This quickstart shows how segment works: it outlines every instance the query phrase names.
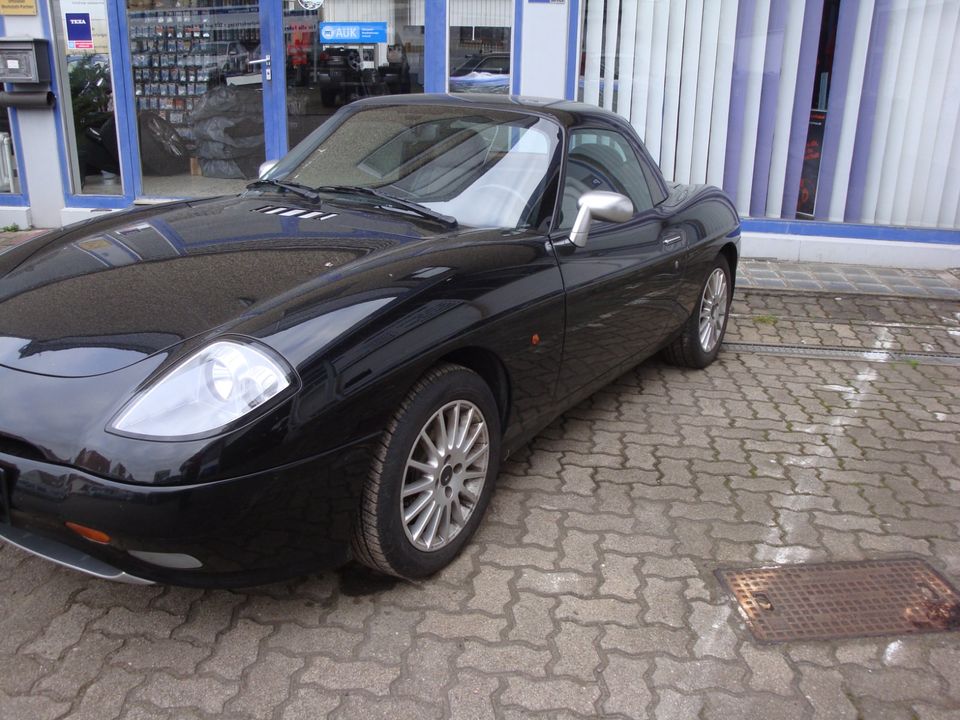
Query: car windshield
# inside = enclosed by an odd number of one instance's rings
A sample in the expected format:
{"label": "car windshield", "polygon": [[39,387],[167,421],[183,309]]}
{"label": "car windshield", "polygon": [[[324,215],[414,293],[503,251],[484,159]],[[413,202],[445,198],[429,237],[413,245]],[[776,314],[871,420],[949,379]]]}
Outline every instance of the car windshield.
{"label": "car windshield", "polygon": [[[456,219],[461,226],[516,229],[541,225],[544,214],[552,209],[542,202],[554,172],[561,128],[545,118],[513,112],[440,106],[402,105],[364,109],[348,115],[333,130],[324,127],[292,152],[267,176],[313,188],[334,187],[369,188]],[[358,199],[370,198],[358,193]]]}

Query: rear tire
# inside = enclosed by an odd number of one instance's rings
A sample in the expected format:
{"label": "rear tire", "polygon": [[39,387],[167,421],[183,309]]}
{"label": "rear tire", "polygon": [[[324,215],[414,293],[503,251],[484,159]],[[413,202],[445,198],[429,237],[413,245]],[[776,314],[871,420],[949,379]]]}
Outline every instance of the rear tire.
{"label": "rear tire", "polygon": [[702,285],[697,305],[684,325],[680,334],[663,352],[664,359],[674,365],[699,369],[709,366],[716,358],[721,347],[726,328],[732,296],[731,274],[728,261],[723,254],[718,254]]}
{"label": "rear tire", "polygon": [[452,561],[476,530],[489,503],[499,468],[500,428],[498,409],[488,385],[475,373],[459,365],[443,364],[429,371],[414,386],[389,423],[380,440],[363,493],[352,546],[356,560],[383,573],[412,579],[430,576]]}

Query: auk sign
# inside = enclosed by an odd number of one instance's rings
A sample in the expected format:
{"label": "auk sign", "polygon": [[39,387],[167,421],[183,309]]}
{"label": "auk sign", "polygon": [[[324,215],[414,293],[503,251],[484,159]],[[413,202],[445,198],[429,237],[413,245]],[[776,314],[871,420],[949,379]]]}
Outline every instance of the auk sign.
{"label": "auk sign", "polygon": [[321,22],[318,27],[321,43],[353,43],[357,44],[376,43],[387,43],[387,22],[360,22],[356,23],[344,22]]}

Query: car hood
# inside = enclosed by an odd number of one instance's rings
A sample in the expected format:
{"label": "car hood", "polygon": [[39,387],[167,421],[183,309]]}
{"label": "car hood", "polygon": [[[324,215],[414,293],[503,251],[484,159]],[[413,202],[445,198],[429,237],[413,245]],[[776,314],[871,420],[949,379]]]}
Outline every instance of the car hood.
{"label": "car hood", "polygon": [[251,195],[178,203],[118,214],[41,238],[0,257],[0,365],[35,373],[65,377],[82,377],[116,371],[197,335],[236,324],[249,330],[252,318],[274,299],[341,273],[345,267],[391,251],[398,246],[438,234],[442,229],[435,223],[365,205],[298,203],[288,195]]}

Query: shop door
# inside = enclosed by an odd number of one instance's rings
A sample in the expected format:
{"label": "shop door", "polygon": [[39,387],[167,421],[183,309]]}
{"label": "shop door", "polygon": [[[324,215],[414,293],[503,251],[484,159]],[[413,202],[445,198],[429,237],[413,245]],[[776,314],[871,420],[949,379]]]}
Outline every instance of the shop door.
{"label": "shop door", "polygon": [[135,107],[140,170],[137,196],[160,198],[212,196],[240,192],[257,174],[261,163],[280,152],[280,139],[265,119],[272,104],[273,71],[266,57],[284,57],[270,46],[271,12],[277,12],[275,0],[263,0],[263,13],[258,0],[180,0],[175,5],[167,0],[123,0],[129,49],[132,103]]}

